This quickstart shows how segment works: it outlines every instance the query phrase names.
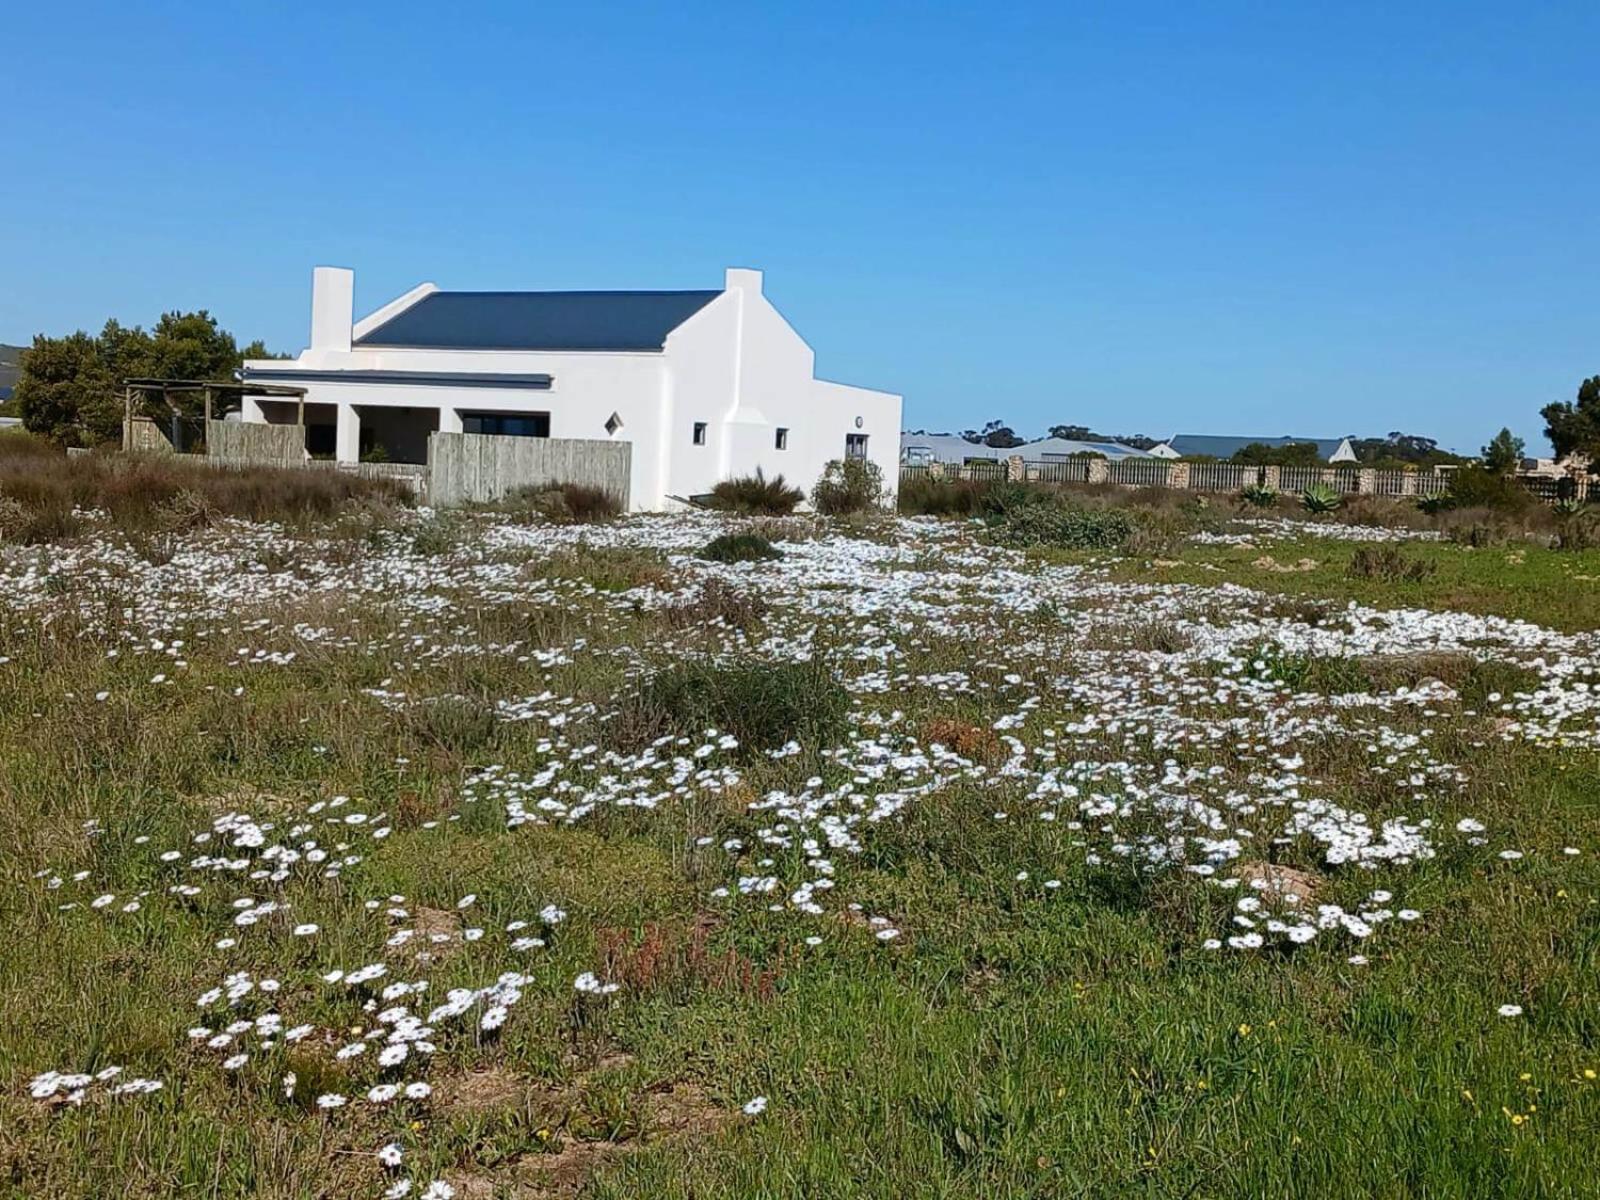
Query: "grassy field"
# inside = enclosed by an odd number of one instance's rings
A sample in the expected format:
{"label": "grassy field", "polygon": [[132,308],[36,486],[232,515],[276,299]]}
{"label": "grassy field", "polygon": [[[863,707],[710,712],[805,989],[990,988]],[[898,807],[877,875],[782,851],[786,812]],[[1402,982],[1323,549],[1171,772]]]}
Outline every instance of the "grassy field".
{"label": "grassy field", "polygon": [[765,522],[781,558],[722,564],[698,551],[749,520],[686,515],[581,525],[378,511],[282,528],[214,516],[157,545],[91,516],[56,543],[0,550],[0,836],[7,848],[0,920],[0,1193],[19,1196],[232,1197],[1591,1197],[1600,1113],[1600,798],[1597,553],[1400,543],[1433,572],[1412,583],[1349,576],[1358,542],[1245,526],[1251,545],[1186,542],[1159,555],[1007,551],[962,521]]}

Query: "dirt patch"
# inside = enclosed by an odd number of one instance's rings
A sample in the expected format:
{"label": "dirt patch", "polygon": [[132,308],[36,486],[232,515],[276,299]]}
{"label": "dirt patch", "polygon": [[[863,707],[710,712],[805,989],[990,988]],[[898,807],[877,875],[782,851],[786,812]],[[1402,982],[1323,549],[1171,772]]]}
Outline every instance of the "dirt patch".
{"label": "dirt patch", "polygon": [[416,906],[410,910],[409,924],[402,918],[400,923],[410,931],[410,936],[395,944],[386,947],[390,954],[409,958],[420,963],[438,962],[460,950],[464,944],[460,936],[461,917],[458,911]]}
{"label": "dirt patch", "polygon": [[455,1188],[458,1199],[503,1200],[554,1200],[579,1195],[595,1170],[649,1142],[711,1136],[739,1118],[737,1113],[714,1103],[697,1083],[664,1081],[647,1091],[648,1121],[640,1136],[621,1141],[553,1135],[549,1151],[524,1155],[492,1171],[476,1170],[449,1173],[447,1179]]}
{"label": "dirt patch", "polygon": [[440,1106],[455,1112],[476,1112],[518,1106],[537,1088],[527,1080],[499,1066],[449,1079],[440,1090],[437,1102]]}
{"label": "dirt patch", "polygon": [[1000,739],[992,729],[952,717],[932,717],[923,723],[921,731],[922,739],[929,744],[937,744],[970,761],[992,765],[1004,759],[1005,751]]}
{"label": "dirt patch", "polygon": [[1293,563],[1280,563],[1271,555],[1263,555],[1252,561],[1252,566],[1260,570],[1270,571],[1276,573],[1299,573],[1312,571],[1319,565],[1316,560],[1309,558],[1302,558]]}
{"label": "dirt patch", "polygon": [[249,815],[275,814],[285,812],[303,805],[306,801],[302,798],[285,796],[256,790],[251,788],[243,788],[226,793],[196,797],[196,802],[207,811],[222,815],[233,813]]}
{"label": "dirt patch", "polygon": [[1325,881],[1318,874],[1307,870],[1262,862],[1240,863],[1235,874],[1250,891],[1266,902],[1291,906],[1313,904]]}
{"label": "dirt patch", "polygon": [[1457,652],[1440,651],[1395,655],[1374,655],[1366,657],[1361,661],[1376,690],[1391,691],[1403,687],[1417,688],[1430,683],[1459,688],[1471,673],[1475,660],[1469,655]]}

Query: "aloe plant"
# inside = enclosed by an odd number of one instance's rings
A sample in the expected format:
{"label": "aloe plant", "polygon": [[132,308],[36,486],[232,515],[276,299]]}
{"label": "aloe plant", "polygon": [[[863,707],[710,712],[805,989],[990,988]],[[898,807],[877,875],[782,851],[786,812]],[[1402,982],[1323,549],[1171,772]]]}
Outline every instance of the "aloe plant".
{"label": "aloe plant", "polygon": [[1259,508],[1272,508],[1277,502],[1280,493],[1274,488],[1265,484],[1249,484],[1241,490],[1241,498],[1250,505]]}
{"label": "aloe plant", "polygon": [[1336,490],[1327,484],[1315,483],[1305,488],[1300,495],[1301,505],[1306,512],[1314,514],[1323,514],[1331,512],[1339,507],[1342,497]]}

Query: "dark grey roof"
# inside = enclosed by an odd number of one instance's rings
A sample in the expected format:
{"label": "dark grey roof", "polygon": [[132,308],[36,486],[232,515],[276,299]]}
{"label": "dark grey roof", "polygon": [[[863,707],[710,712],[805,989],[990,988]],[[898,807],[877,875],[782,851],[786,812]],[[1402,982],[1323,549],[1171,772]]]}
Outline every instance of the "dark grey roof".
{"label": "dark grey roof", "polygon": [[433,292],[354,342],[358,346],[541,351],[659,351],[669,333],[722,293],[718,291],[695,291],[543,292]]}
{"label": "dark grey roof", "polygon": [[1344,439],[1284,436],[1278,437],[1233,437],[1213,435],[1178,434],[1166,443],[1181,456],[1211,456],[1221,459],[1230,458],[1248,445],[1259,443],[1276,448],[1305,443],[1317,445],[1319,457],[1327,459],[1338,450]]}
{"label": "dark grey roof", "polygon": [[244,382],[336,382],[390,384],[409,386],[432,386],[548,390],[552,386],[553,376],[544,373],[522,374],[474,372],[437,372],[390,370],[315,370],[299,369],[287,361],[282,368],[267,366],[246,367],[240,372]]}

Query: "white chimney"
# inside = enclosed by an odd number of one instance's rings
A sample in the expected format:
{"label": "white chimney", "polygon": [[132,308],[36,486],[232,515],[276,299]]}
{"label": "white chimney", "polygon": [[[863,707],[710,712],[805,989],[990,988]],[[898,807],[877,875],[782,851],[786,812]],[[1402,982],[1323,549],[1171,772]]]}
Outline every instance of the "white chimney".
{"label": "white chimney", "polygon": [[351,347],[353,312],[353,271],[345,268],[319,266],[314,268],[310,349],[320,351],[350,352]]}
{"label": "white chimney", "polygon": [[763,274],[760,270],[737,268],[728,268],[725,273],[725,291],[741,290],[760,295],[762,291]]}

